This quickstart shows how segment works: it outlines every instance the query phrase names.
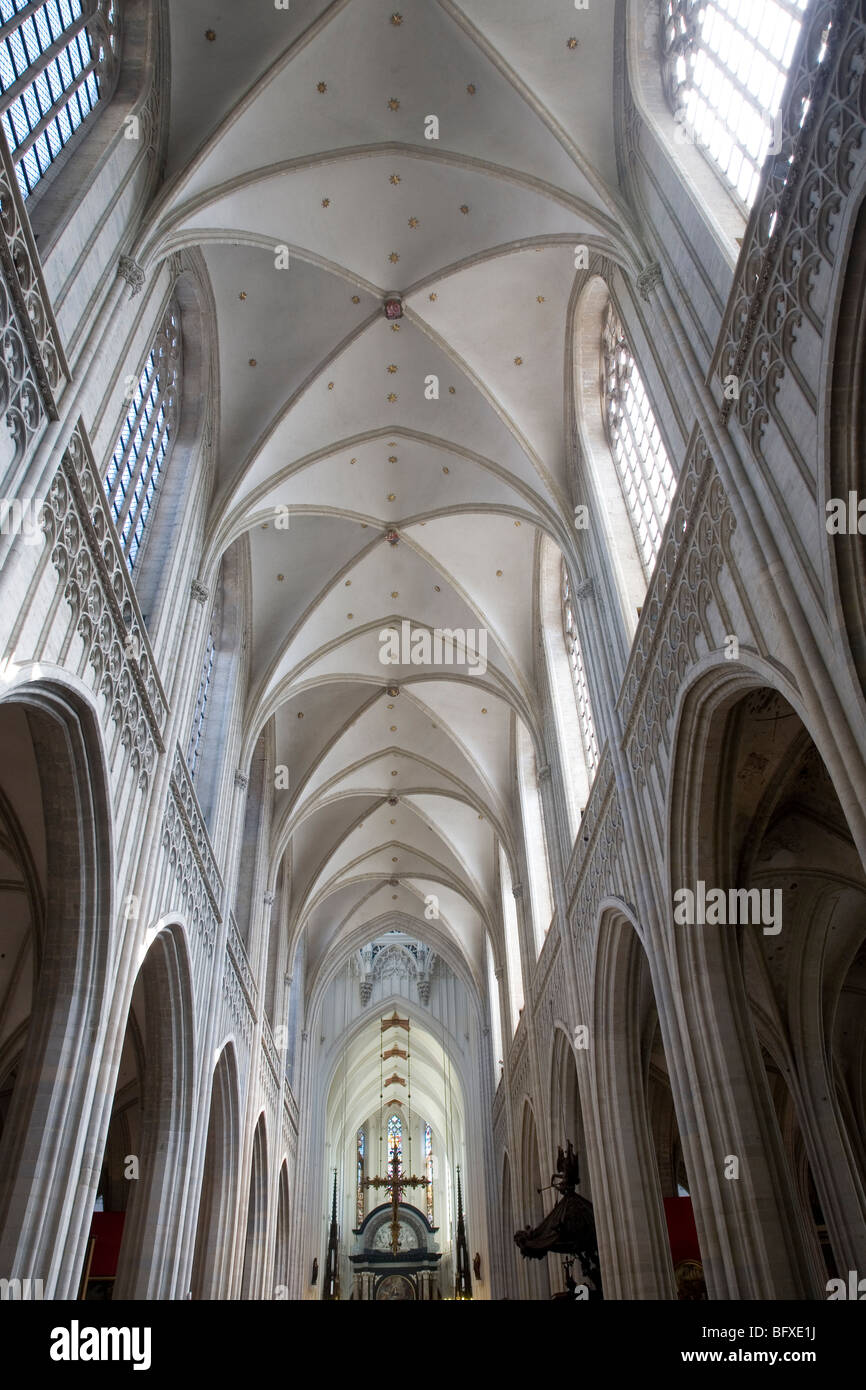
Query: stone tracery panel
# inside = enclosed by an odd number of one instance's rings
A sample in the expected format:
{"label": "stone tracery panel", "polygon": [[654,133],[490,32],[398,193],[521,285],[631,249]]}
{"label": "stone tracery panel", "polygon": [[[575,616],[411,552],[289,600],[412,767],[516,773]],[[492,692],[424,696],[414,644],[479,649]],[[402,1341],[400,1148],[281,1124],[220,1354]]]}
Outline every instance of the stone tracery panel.
{"label": "stone tracery panel", "polygon": [[808,354],[797,350],[797,342],[810,328],[819,338],[825,326],[827,273],[838,256],[837,219],[866,156],[866,18],[861,0],[822,0],[809,8],[782,118],[781,147],[751,215],[724,324],[715,366],[722,383],[733,376],[738,382],[739,398],[725,398],[720,412],[723,425],[735,413],[757,458],[762,458],[765,429],[772,416],[805,475],[814,483],[814,449],[804,454],[800,441],[787,430],[779,395],[786,374],[791,372],[812,410],[816,406],[817,376],[809,377]]}
{"label": "stone tracery panel", "polygon": [[702,433],[695,432],[643,610],[618,704],[625,726],[623,742],[639,786],[643,786],[663,744],[665,756],[669,753],[669,728],[679,687],[698,656],[699,638],[713,646],[707,612],[712,602],[725,611],[718,577],[729,559],[729,542],[737,524]]}
{"label": "stone tracery panel", "polygon": [[5,140],[0,140],[0,266],[3,272],[0,287],[0,311],[3,323],[0,359],[0,408],[19,453],[25,450],[45,419],[58,419],[56,397],[69,373],[27,216],[23,211],[20,190]]}
{"label": "stone tracery panel", "polygon": [[80,422],[71,438],[52,483],[43,510],[42,523],[53,564],[64,586],[63,593],[83,648],[81,675],[85,678],[89,668],[92,686],[105,698],[105,724],[117,726],[126,755],[141,788],[148,787],[158,754],[162,752],[167,703],[134,593],[117,543],[105,496]]}

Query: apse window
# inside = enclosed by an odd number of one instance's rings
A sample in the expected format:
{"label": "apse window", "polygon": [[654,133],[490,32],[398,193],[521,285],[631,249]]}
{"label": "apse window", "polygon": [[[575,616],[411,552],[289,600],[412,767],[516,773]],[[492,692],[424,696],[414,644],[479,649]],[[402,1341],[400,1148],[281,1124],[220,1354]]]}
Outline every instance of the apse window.
{"label": "apse window", "polygon": [[564,636],[570,663],[584,754],[590,783],[598,766],[599,754],[588,685],[571,597],[567,571],[563,563],[562,574],[562,607]]}
{"label": "apse window", "polygon": [[51,0],[35,5],[32,0],[0,0],[0,116],[23,197],[28,197],[65,146],[105,95],[116,65],[117,34],[115,5],[101,0]]}
{"label": "apse window", "polygon": [[764,157],[776,147],[778,119],[789,68],[798,41],[808,0],[665,0],[663,7],[662,46],[664,84],[674,116],[685,133],[704,152],[748,210],[756,198]]}
{"label": "apse window", "polygon": [[676,486],[676,479],[642,379],[612,301],[608,304],[603,335],[604,410],[609,442],[647,582],[653,570]]}
{"label": "apse window", "polygon": [[105,476],[105,489],[129,570],[133,574],[148,522],[152,514],[159,482],[165,467],[176,422],[180,363],[180,314],[175,303],[168,310],[132,394],[130,404]]}

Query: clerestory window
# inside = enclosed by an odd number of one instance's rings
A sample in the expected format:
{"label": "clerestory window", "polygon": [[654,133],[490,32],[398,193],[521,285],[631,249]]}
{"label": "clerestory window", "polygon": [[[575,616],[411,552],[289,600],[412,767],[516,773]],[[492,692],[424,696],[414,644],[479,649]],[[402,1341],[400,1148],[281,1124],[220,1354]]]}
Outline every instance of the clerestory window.
{"label": "clerestory window", "polygon": [[134,570],[149,519],[153,511],[158,484],[165,467],[177,421],[181,360],[180,313],[174,301],[169,307],[146,360],[137,384],[132,390],[130,405],[105,477],[105,488],[130,573]]}
{"label": "clerestory window", "polygon": [[647,582],[653,570],[676,486],[676,479],[639,371],[612,301],[606,313],[603,337],[604,411],[609,441]]}
{"label": "clerestory window", "polygon": [[216,648],[212,627],[208,634],[187,753],[187,764],[191,777],[195,779],[202,742],[208,705],[211,694]]}
{"label": "clerestory window", "polygon": [[115,0],[0,0],[0,117],[23,197],[28,197],[65,146],[109,90],[116,69],[118,37]]}
{"label": "clerestory window", "polygon": [[590,783],[598,765],[599,753],[589,691],[570,591],[570,587],[566,566],[562,565],[562,613],[564,637],[570,663],[584,754],[589,779]]}
{"label": "clerestory window", "polygon": [[663,0],[662,47],[663,79],[669,104],[684,133],[702,149],[746,208],[751,208],[757,193],[764,159],[778,144],[777,124],[787,77],[809,0]]}

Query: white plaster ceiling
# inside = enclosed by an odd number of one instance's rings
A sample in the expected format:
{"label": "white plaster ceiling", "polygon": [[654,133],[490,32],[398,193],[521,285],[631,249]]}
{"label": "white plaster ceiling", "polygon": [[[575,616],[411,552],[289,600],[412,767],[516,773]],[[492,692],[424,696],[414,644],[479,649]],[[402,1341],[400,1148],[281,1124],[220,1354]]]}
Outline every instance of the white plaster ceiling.
{"label": "white plaster ceiling", "polygon": [[[291,866],[290,932],[308,932],[308,960],[315,975],[349,935],[393,910],[412,916],[423,940],[425,900],[438,897],[441,929],[480,981],[485,932],[497,943],[497,841],[514,854],[513,742],[516,719],[539,736],[534,613],[540,537],[570,546],[572,505],[567,429],[568,337],[578,243],[634,268],[641,255],[616,185],[612,0],[578,11],[562,0],[390,0],[292,0],[289,11],[234,1],[170,0],[172,77],[168,180],[139,252],[148,264],[184,247],[201,246],[213,290],[219,363],[213,498],[202,579],[214,581],[225,548],[245,535],[252,579],[251,653],[244,761],[272,719],[277,762],[289,768],[289,787],[274,790],[271,879],[285,854]],[[381,664],[380,632],[407,620],[416,628],[485,629],[487,671]],[[402,296],[405,316],[393,326],[382,313],[386,294]],[[439,140],[424,139],[428,115],[439,118]],[[277,269],[275,248],[288,246],[289,269]],[[439,399],[424,394],[429,376],[438,377]]]}

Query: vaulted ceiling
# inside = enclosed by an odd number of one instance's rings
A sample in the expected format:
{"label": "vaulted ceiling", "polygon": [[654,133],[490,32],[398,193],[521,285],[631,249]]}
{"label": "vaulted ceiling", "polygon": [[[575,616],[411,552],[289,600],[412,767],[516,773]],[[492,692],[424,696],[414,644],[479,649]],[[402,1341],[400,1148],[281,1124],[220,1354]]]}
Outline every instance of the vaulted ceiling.
{"label": "vaulted ceiling", "polygon": [[[616,181],[613,98],[614,2],[579,11],[560,0],[395,0],[307,0],[284,9],[229,0],[171,0],[171,134],[166,187],[152,222],[148,255],[200,246],[213,286],[218,332],[218,413],[215,486],[204,569],[213,573],[227,547],[245,535],[250,551],[252,622],[245,758],[272,719],[278,763],[289,767],[289,788],[275,791],[272,876],[287,853],[292,881],[291,931],[308,930],[315,961],[393,911],[413,916],[423,937],[425,899],[437,895],[441,926],[479,979],[483,941],[496,916],[497,839],[514,852],[513,723],[520,717],[537,740],[536,623],[540,537],[568,549],[572,509],[567,431],[569,313],[577,276],[574,247],[583,244],[629,266],[639,257]],[[415,627],[487,630],[487,670],[381,664],[380,632],[406,619]],[[402,299],[403,317],[392,324],[383,311],[388,295]]]}

